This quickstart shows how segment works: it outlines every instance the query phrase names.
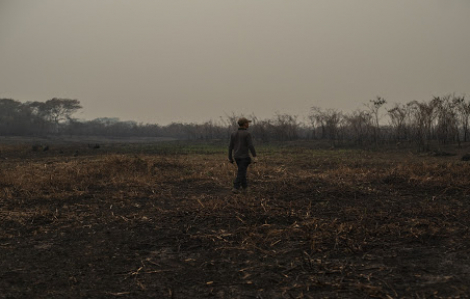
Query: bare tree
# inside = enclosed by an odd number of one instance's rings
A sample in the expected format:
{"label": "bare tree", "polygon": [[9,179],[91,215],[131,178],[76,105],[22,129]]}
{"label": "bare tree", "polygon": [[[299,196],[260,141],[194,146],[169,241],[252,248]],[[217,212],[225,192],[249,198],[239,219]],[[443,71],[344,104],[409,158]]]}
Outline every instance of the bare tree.
{"label": "bare tree", "polygon": [[221,117],[221,121],[223,125],[226,129],[226,138],[229,138],[232,132],[236,130],[238,126],[237,122],[238,118],[235,114],[235,113],[232,112],[232,114],[225,114],[225,118]]}
{"label": "bare tree", "polygon": [[[312,137],[313,139],[320,138],[325,138],[324,134],[325,132],[325,121],[324,117],[325,117],[323,110],[319,107],[313,106],[310,110],[308,117],[312,131]],[[321,131],[321,136],[318,136],[318,131]]]}
{"label": "bare tree", "polygon": [[362,145],[365,141],[369,139],[370,135],[371,128],[372,116],[369,111],[357,110],[350,114],[345,116],[345,120],[347,124],[349,131],[349,135],[354,139],[357,144]]}
{"label": "bare tree", "polygon": [[274,127],[276,135],[279,140],[293,140],[298,138],[298,127],[299,125],[297,121],[297,116],[293,116],[286,114],[281,114],[277,113],[274,123]]}
{"label": "bare tree", "polygon": [[252,120],[252,125],[251,129],[253,134],[253,138],[267,142],[268,141],[274,136],[271,135],[274,135],[272,131],[272,125],[270,120],[262,120],[257,117],[253,114],[252,113],[249,117],[250,120]]}
{"label": "bare tree", "polygon": [[215,125],[213,121],[212,120],[204,122],[201,127],[202,131],[202,134],[203,138],[207,140],[209,139],[213,139],[215,135]]}
{"label": "bare tree", "polygon": [[461,125],[461,127],[463,131],[463,141],[466,142],[468,141],[469,131],[470,108],[470,102],[466,102],[464,96],[460,97],[454,97],[452,101],[459,113],[458,117],[459,117]]}
{"label": "bare tree", "polygon": [[341,111],[338,111],[334,109],[329,109],[324,112],[325,131],[325,135],[326,135],[328,139],[332,140],[332,141],[334,145],[338,145],[342,140],[341,135],[341,128],[343,121],[343,115]]}
{"label": "bare tree", "polygon": [[425,151],[429,151],[429,142],[432,137],[433,122],[435,119],[436,102],[431,101],[430,103],[413,101],[407,104],[410,110],[410,112],[413,117],[413,126],[415,138],[414,138],[417,142],[419,150]]}
{"label": "bare tree", "polygon": [[390,125],[392,128],[394,134],[394,138],[395,142],[399,142],[400,140],[409,138],[408,133],[408,129],[407,122],[409,122],[410,110],[404,105],[396,104],[393,108],[387,111],[390,118]]}
{"label": "bare tree", "polygon": [[457,141],[460,147],[460,138],[458,130],[458,120],[457,116],[458,110],[455,104],[450,95],[448,95],[441,97],[434,97],[432,102],[436,108],[436,130],[438,141],[442,144],[447,144],[450,142]]}
{"label": "bare tree", "polygon": [[380,130],[379,115],[379,111],[382,106],[386,103],[386,99],[379,97],[381,96],[377,96],[375,100],[370,100],[368,105],[365,105],[369,108],[370,113],[373,117],[374,122],[373,123],[373,129],[372,127],[373,133],[373,138],[375,143],[377,144],[379,137]]}

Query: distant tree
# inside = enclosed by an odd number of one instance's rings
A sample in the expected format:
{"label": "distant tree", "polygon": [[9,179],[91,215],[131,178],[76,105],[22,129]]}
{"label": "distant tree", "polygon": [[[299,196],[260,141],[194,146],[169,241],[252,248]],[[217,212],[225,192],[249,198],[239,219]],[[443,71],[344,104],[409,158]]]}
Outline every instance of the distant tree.
{"label": "distant tree", "polygon": [[339,144],[342,140],[341,128],[343,124],[343,114],[342,112],[335,109],[329,109],[324,112],[324,117],[323,117],[325,124],[325,135],[326,135],[328,139],[332,140],[335,146]]}
{"label": "distant tree", "polygon": [[374,142],[377,143],[380,136],[379,135],[380,130],[379,115],[379,111],[381,107],[385,104],[386,104],[386,100],[383,98],[379,96],[377,96],[375,100],[370,100],[368,105],[365,105],[369,108],[370,113],[373,117],[374,122],[373,125],[373,134]]}
{"label": "distant tree", "polygon": [[59,122],[66,120],[73,114],[78,110],[82,108],[79,101],[75,99],[67,99],[53,98],[53,99],[46,101],[44,107],[46,112],[49,117],[51,122],[53,123],[54,133],[58,133]]}
{"label": "distant tree", "polygon": [[430,103],[413,101],[407,104],[407,108],[408,107],[413,118],[412,121],[412,127],[414,131],[414,140],[416,140],[418,145],[418,149],[424,151],[430,151],[430,146],[429,141],[431,140],[433,131],[433,123],[435,119],[436,113],[436,102],[434,101],[428,102]]}
{"label": "distant tree", "polygon": [[51,126],[51,131],[57,134],[60,122],[70,119],[71,115],[75,113],[78,110],[82,108],[79,101],[74,99],[66,99],[54,98],[44,102],[29,102],[27,103],[33,113],[38,116],[49,122]]}
{"label": "distant tree", "polygon": [[272,128],[271,121],[269,120],[261,120],[253,114],[249,116],[249,119],[252,120],[252,128],[251,128],[253,135],[254,138],[263,141],[269,141],[272,136],[269,136],[274,134],[271,129]]}
{"label": "distant tree", "polygon": [[[312,132],[312,138],[315,139],[320,137],[324,138],[325,130],[325,121],[324,117],[325,117],[324,113],[322,109],[316,106],[312,106],[314,107],[311,107],[310,112],[308,116],[309,122],[310,120],[310,125]],[[322,135],[318,137],[318,131],[320,130]]]}
{"label": "distant tree", "polygon": [[457,141],[460,146],[460,139],[458,127],[458,111],[455,100],[454,102],[451,95],[447,95],[442,97],[434,97],[432,101],[436,108],[436,117],[437,121],[436,128],[437,138],[441,144],[447,144],[450,142]]}
{"label": "distant tree", "polygon": [[404,105],[399,104],[395,104],[392,109],[387,110],[390,120],[390,125],[392,129],[393,133],[393,137],[396,142],[400,140],[409,138],[408,133],[408,129],[407,122],[409,122],[410,113],[408,108]]}
{"label": "distant tree", "polygon": [[106,127],[109,126],[113,125],[119,122],[120,121],[119,118],[115,117],[112,118],[108,117],[100,117],[102,118],[97,118],[92,121],[101,124]]}
{"label": "distant tree", "polygon": [[466,142],[468,141],[469,134],[469,130],[470,108],[470,102],[465,101],[465,97],[463,96],[461,97],[454,97],[453,100],[452,100],[456,108],[459,112],[459,117],[461,125],[463,132],[463,141]]}
{"label": "distant tree", "polygon": [[27,104],[11,99],[0,99],[0,135],[29,135],[37,133],[43,128],[42,124],[42,120],[38,117],[34,115],[31,109]]}
{"label": "distant tree", "polygon": [[373,116],[371,115],[369,111],[360,110],[356,110],[349,114],[344,117],[349,131],[349,135],[358,145],[363,145],[365,141],[370,139],[371,131],[371,124]]}
{"label": "distant tree", "polygon": [[214,138],[216,135],[216,129],[217,125],[215,124],[213,120],[209,120],[211,121],[207,121],[201,125],[202,137],[205,139],[214,139]]}
{"label": "distant tree", "polygon": [[12,99],[0,99],[0,135],[9,135],[13,133],[15,129],[15,120],[17,120],[18,115],[22,108],[22,104],[19,102]]}
{"label": "distant tree", "polygon": [[236,114],[232,112],[231,114],[225,114],[225,118],[223,117],[220,118],[223,126],[225,127],[225,130],[226,138],[229,138],[232,132],[233,132],[238,128],[237,119],[238,121],[238,116],[234,115]]}
{"label": "distant tree", "polygon": [[289,140],[294,140],[298,138],[298,129],[299,125],[297,120],[297,116],[287,115],[289,114],[283,114],[277,113],[274,122],[274,127],[277,139],[282,141]]}

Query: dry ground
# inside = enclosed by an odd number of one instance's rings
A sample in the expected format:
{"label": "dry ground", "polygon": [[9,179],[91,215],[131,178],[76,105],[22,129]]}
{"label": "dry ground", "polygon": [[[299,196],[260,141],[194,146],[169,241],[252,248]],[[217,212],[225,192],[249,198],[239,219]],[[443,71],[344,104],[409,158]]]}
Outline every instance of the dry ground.
{"label": "dry ground", "polygon": [[0,298],[342,298],[467,298],[470,291],[469,177],[470,166],[456,157],[429,157],[409,153],[369,152],[356,150],[274,149],[261,149],[260,162],[249,169],[251,192],[239,196],[229,193],[235,167],[227,162],[224,152],[172,154],[124,153],[89,151],[74,157],[70,148],[28,153],[30,147],[11,146],[0,148],[9,158],[0,160]]}

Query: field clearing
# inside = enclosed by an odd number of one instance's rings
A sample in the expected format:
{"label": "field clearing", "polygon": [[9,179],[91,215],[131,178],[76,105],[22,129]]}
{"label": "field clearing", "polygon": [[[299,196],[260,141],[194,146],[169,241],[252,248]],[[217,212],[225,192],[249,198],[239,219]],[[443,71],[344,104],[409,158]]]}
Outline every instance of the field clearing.
{"label": "field clearing", "polygon": [[47,151],[31,151],[31,145],[12,143],[0,144],[1,154],[9,159],[0,159],[0,298],[467,298],[470,291],[470,236],[469,232],[470,164],[459,160],[459,156],[434,157],[405,151],[321,150],[312,145],[293,147],[259,146],[260,163],[250,166],[248,173],[251,189],[246,195],[229,193],[236,168],[227,162],[226,145],[181,142],[125,144],[106,143],[96,150],[86,145],[55,144]]}

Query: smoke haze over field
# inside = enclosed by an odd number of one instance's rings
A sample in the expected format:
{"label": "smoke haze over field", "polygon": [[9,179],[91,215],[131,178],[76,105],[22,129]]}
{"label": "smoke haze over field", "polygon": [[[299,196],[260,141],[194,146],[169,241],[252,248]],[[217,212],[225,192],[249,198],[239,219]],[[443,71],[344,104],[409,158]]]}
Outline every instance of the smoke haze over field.
{"label": "smoke haze over field", "polygon": [[223,1],[215,0],[184,1],[64,0],[0,0],[0,98],[11,98],[22,101],[45,101],[54,97],[78,99],[85,108],[77,117],[87,119],[106,116],[149,123],[167,124],[173,121],[201,122],[231,113],[254,114],[263,119],[279,112],[305,116],[311,106],[350,111],[380,95],[390,103],[428,100],[433,97],[450,93],[463,94],[470,92],[470,0],[395,0],[300,0],[296,1],[252,0]]}

